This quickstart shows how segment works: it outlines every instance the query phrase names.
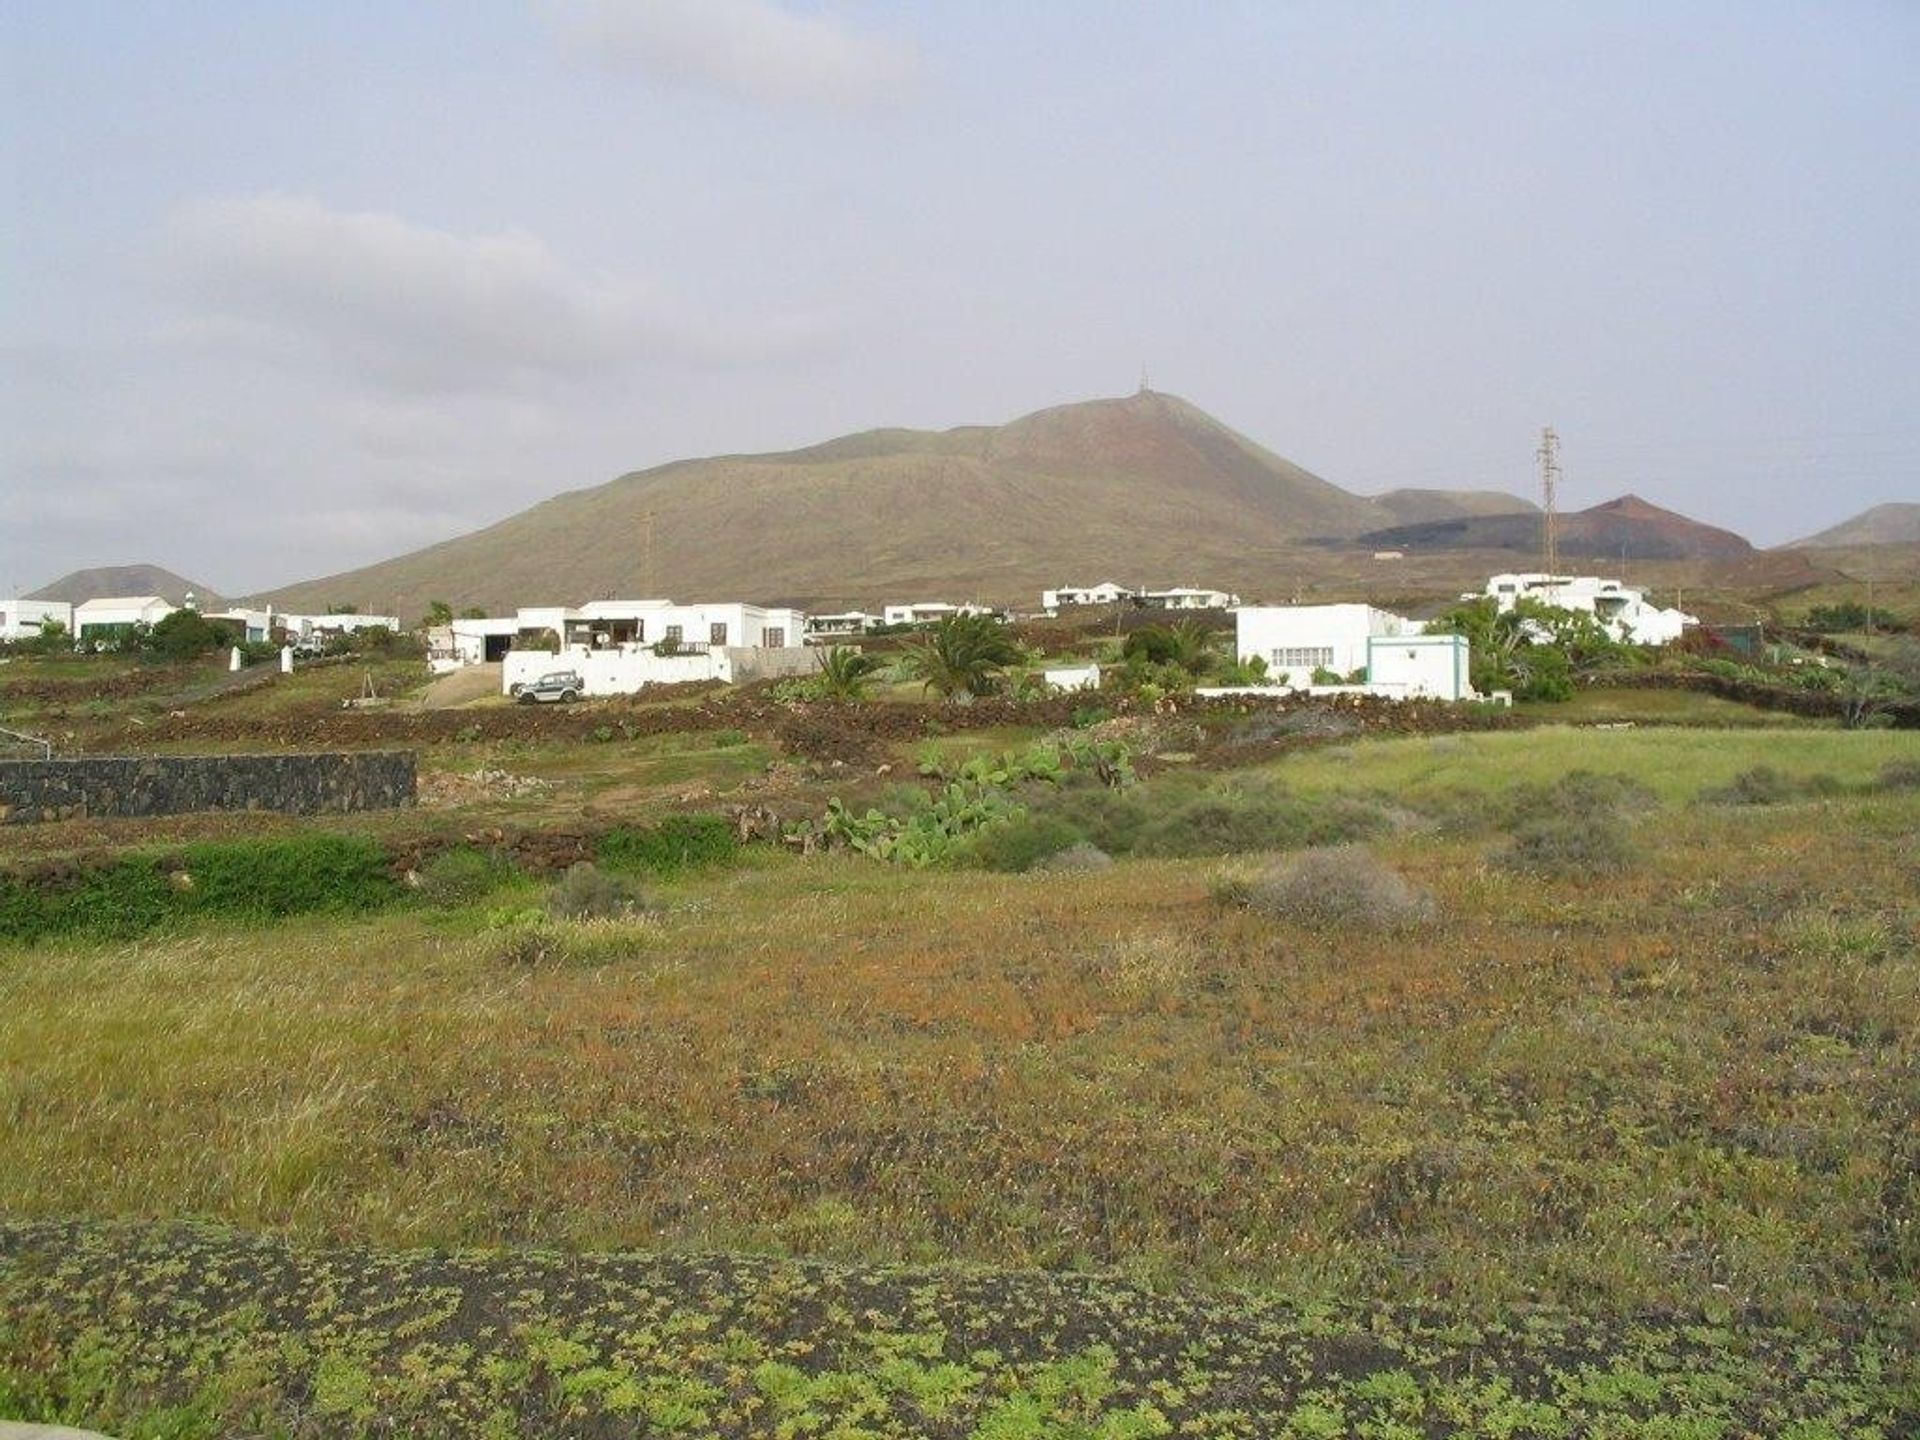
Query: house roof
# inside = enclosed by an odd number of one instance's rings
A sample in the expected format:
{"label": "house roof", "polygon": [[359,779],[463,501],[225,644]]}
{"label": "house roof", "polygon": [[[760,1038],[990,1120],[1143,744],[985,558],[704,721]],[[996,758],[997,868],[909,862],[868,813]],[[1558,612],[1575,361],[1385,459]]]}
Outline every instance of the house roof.
{"label": "house roof", "polygon": [[74,608],[78,610],[99,609],[133,609],[144,608],[151,605],[165,605],[170,603],[160,596],[148,595],[149,596],[95,597],[83,602]]}

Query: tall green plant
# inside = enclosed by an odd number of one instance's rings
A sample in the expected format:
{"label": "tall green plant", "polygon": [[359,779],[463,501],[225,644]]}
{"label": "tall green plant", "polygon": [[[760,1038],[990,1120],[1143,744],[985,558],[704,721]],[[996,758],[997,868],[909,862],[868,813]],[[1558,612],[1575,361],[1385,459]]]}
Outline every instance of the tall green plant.
{"label": "tall green plant", "polygon": [[849,647],[833,647],[823,656],[821,668],[816,678],[818,692],[823,698],[855,702],[864,698],[875,674],[885,667],[880,658]]}
{"label": "tall green plant", "polygon": [[1007,667],[1020,663],[1024,654],[1007,627],[990,615],[956,615],[945,618],[908,650],[908,664],[925,688],[946,698],[963,699],[994,693],[1002,685]]}

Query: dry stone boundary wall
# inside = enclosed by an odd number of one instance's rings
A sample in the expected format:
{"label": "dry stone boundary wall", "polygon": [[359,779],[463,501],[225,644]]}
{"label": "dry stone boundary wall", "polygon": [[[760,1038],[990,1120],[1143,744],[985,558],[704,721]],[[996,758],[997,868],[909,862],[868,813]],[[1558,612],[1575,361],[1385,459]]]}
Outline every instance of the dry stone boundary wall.
{"label": "dry stone boundary wall", "polygon": [[416,755],[401,751],[365,751],[316,754],[98,757],[0,762],[0,824],[22,824],[78,818],[145,817],[220,810],[265,811],[302,815],[396,808],[413,804],[416,792]]}

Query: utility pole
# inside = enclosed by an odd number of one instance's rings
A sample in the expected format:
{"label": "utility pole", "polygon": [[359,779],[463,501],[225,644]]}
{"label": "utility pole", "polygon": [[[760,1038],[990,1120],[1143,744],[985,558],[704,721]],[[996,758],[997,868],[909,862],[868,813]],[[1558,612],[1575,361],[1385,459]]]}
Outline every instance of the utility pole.
{"label": "utility pole", "polygon": [[641,585],[642,598],[655,598],[650,588],[653,584],[653,541],[655,513],[650,509],[641,515],[642,534]]}
{"label": "utility pole", "polygon": [[1554,581],[1559,568],[1557,525],[1557,488],[1560,475],[1557,433],[1551,425],[1543,429],[1536,455],[1540,468],[1543,516],[1543,568],[1547,577],[1547,588],[1550,598],[1555,592]]}

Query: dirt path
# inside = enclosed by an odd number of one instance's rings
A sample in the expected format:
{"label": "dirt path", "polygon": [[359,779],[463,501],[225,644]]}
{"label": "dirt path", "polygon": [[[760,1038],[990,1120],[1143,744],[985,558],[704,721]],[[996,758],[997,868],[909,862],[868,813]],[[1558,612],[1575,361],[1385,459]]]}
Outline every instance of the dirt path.
{"label": "dirt path", "polygon": [[456,708],[501,693],[503,665],[496,662],[467,667],[436,678],[426,687],[421,704],[424,709],[445,709]]}

